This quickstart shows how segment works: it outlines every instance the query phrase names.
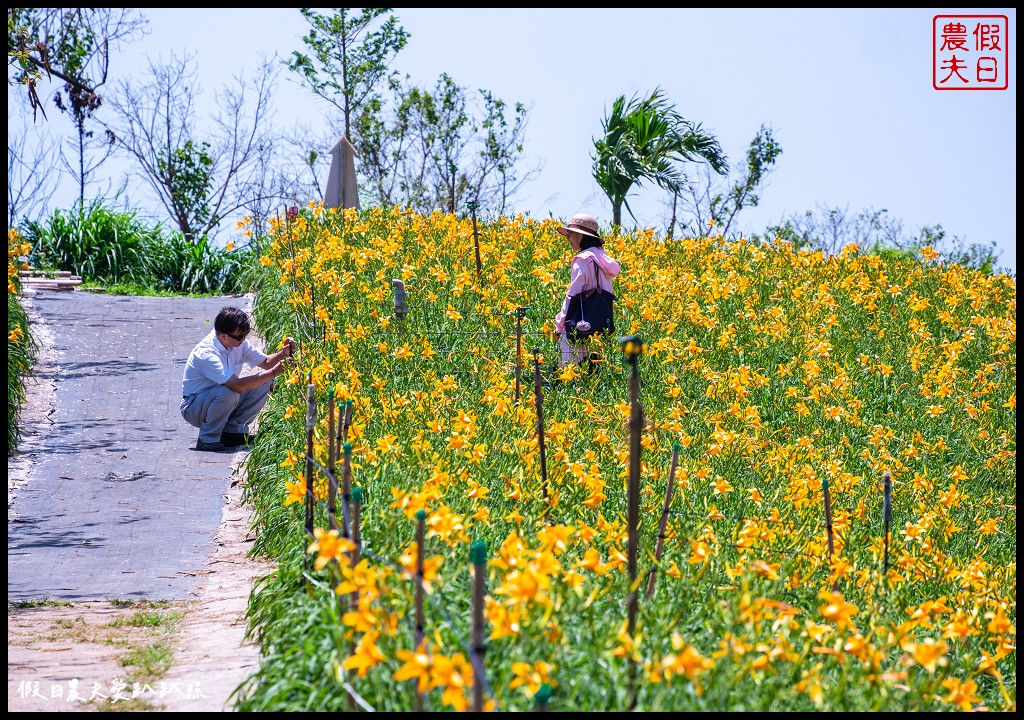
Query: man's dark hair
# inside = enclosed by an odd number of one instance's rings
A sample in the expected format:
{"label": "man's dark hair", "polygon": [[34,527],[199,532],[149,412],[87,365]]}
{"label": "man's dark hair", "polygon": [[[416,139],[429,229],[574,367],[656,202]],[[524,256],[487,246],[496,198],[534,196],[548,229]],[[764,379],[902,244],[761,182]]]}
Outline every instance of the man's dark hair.
{"label": "man's dark hair", "polygon": [[221,309],[216,317],[214,325],[216,333],[231,334],[237,334],[240,332],[248,334],[251,329],[249,317],[244,311],[236,307],[228,306]]}
{"label": "man's dark hair", "polygon": [[580,241],[580,249],[583,250],[595,247],[603,246],[604,242],[603,239],[587,236],[583,236]]}

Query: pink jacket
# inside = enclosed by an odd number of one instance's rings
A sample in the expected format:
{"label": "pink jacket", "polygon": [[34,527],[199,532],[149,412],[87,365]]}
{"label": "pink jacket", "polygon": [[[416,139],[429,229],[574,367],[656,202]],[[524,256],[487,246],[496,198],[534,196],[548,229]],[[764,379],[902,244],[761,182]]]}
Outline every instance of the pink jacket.
{"label": "pink jacket", "polygon": [[612,292],[614,278],[620,273],[620,264],[616,261],[601,247],[593,247],[582,251],[573,258],[571,269],[571,278],[560,311],[554,318],[555,332],[564,333],[565,329],[564,321],[570,297],[584,291],[597,288]]}

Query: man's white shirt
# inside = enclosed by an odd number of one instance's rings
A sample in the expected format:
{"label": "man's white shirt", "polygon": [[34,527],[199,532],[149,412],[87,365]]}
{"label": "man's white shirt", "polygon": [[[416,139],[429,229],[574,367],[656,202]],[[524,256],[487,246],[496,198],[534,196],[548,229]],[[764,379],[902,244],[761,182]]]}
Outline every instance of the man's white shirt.
{"label": "man's white shirt", "polygon": [[245,340],[237,347],[230,349],[225,348],[217,338],[217,331],[212,329],[208,336],[198,343],[191,353],[186,363],[183,375],[183,396],[188,396],[203,392],[223,384],[233,376],[240,377],[245,366],[257,367],[268,357]]}

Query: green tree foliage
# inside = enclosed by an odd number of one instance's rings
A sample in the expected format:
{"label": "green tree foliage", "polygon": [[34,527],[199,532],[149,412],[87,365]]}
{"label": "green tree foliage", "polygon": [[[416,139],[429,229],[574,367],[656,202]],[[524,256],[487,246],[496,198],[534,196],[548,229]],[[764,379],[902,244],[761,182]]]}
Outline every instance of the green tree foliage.
{"label": "green tree foliage", "polygon": [[441,75],[433,93],[418,92],[421,126],[424,130],[425,147],[429,149],[426,155],[429,160],[430,204],[444,208],[451,213],[456,212],[457,198],[463,194],[468,183],[464,173],[460,178],[459,166],[464,155],[473,128],[466,109],[466,93],[446,74]]}
{"label": "green tree foliage", "polygon": [[359,159],[357,169],[366,180],[362,191],[372,205],[407,206],[423,212],[439,209],[453,212],[473,201],[484,212],[504,213],[517,190],[537,172],[536,168],[523,168],[521,164],[528,110],[521,102],[512,107],[483,88],[475,95],[446,74],[442,74],[432,89],[421,88],[396,79],[389,81],[390,102],[379,96],[363,107],[354,124],[354,143]]}
{"label": "green tree foliage", "polygon": [[[306,8],[301,10],[312,29],[303,39],[310,53],[294,52],[287,67],[301,75],[303,84],[341,113],[345,137],[355,146],[361,198],[369,205],[406,206],[427,212],[438,209],[454,212],[471,200],[484,210],[504,213],[513,194],[537,171],[520,167],[528,111],[520,102],[512,107],[483,88],[477,97],[447,74],[442,74],[432,89],[415,85],[388,68],[395,55],[404,48],[410,36],[387,8],[354,9],[339,8],[330,17]],[[319,156],[315,150],[302,153],[311,168]]]}
{"label": "green tree foliage", "polygon": [[40,81],[56,77],[70,86],[70,92],[83,96],[94,95],[94,83],[83,74],[89,58],[96,52],[99,45],[96,34],[89,22],[94,8],[8,8],[8,47],[9,67],[14,69],[13,75],[9,74],[9,84],[23,84],[34,116],[39,113],[46,117],[38,86]]}
{"label": "green tree foliage", "polygon": [[[334,15],[326,16],[308,8],[299,8],[302,14],[311,25],[310,33],[302,38],[311,53],[293,52],[291,61],[287,63],[289,68],[300,75],[303,83],[317,95],[333,105],[341,112],[344,120],[344,135],[351,140],[351,117],[398,71],[389,71],[389,65],[399,51],[405,47],[409,36],[388,8],[336,8]],[[378,20],[385,16],[384,20],[378,24]]]}
{"label": "green tree foliage", "polygon": [[535,168],[521,170],[519,163],[524,148],[523,142],[529,110],[521,103],[517,103],[512,110],[511,122],[506,116],[507,106],[504,100],[496,98],[488,90],[480,89],[485,110],[480,129],[481,148],[478,153],[477,176],[471,183],[474,197],[501,215],[508,211],[508,201],[525,180],[536,176],[540,169]]}
{"label": "green tree foliage", "polygon": [[705,161],[719,174],[728,172],[727,159],[714,136],[703,131],[701,126],[685,119],[660,89],[656,88],[648,97],[635,95],[627,102],[625,96],[618,97],[602,121],[603,136],[594,139],[593,172],[595,180],[612,204],[613,225],[620,226],[622,205],[633,215],[626,198],[634,186],[640,187],[645,180],[673,192],[680,192],[685,179],[680,166],[681,161]]}
{"label": "green tree foliage", "polygon": [[775,139],[771,128],[762,125],[749,146],[747,152],[747,163],[739,178],[725,194],[717,194],[710,203],[711,219],[723,235],[728,234],[738,213],[746,207],[756,207],[760,200],[759,191],[767,175],[773,168],[775,161],[782,152],[782,148]]}
{"label": "green tree foliage", "polygon": [[[211,219],[209,197],[211,189],[213,160],[209,153],[210,143],[203,141],[197,146],[191,139],[171,152],[169,159],[158,158],[157,167],[173,198],[176,211],[186,216],[179,218],[179,227],[192,229],[205,226]],[[196,239],[193,234],[187,234],[185,239],[192,242]]]}

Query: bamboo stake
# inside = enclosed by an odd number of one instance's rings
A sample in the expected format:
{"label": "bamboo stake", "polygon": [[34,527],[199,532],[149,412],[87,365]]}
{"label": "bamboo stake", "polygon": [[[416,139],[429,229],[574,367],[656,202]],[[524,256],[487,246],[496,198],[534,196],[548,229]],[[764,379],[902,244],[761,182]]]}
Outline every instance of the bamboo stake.
{"label": "bamboo stake", "polygon": [[310,293],[310,300],[311,314],[312,332],[311,337],[314,339],[319,339],[318,334],[318,327],[316,311],[316,301],[315,284],[310,282],[309,286]]}
{"label": "bamboo stake", "polygon": [[455,187],[458,175],[458,169],[456,165],[452,163],[449,163],[448,167],[450,174],[450,184],[449,189],[450,193],[449,202],[449,213],[454,214],[455,212]]}
{"label": "bamboo stake", "polygon": [[544,499],[548,500],[548,491],[546,461],[546,454],[544,432],[543,409],[543,395],[539,362],[539,350],[535,347],[533,351],[535,364],[534,369],[534,381],[535,403],[537,415],[537,432],[539,443],[542,489]]}
{"label": "bamboo stake", "polygon": [[313,437],[315,425],[315,388],[311,381],[310,374],[310,382],[307,386],[307,411],[306,420],[307,440],[305,481],[306,485],[305,500],[305,529],[309,537],[314,537],[314,509],[315,497],[313,487]]}
{"label": "bamboo stake", "polygon": [[[313,448],[313,428],[315,424],[314,385],[307,384],[307,409],[306,418],[307,436],[304,480],[305,478],[304,527],[308,544],[315,536],[314,527],[313,464],[312,460]],[[310,593],[312,589],[309,578],[313,566],[312,559],[308,551],[308,545],[304,546],[307,551],[303,553],[304,581],[306,593]]]}
{"label": "bamboo stake", "polygon": [[[358,606],[358,590],[354,590],[346,596],[338,596],[338,604],[339,618],[343,618],[345,609],[346,600],[349,608],[354,608]],[[346,707],[349,712],[355,711],[355,699],[352,693],[347,693],[346,702]],[[356,669],[349,669],[347,672],[347,684],[351,686],[356,679]],[[350,656],[354,656],[357,650],[358,644],[354,636],[350,643]]]}
{"label": "bamboo stake", "polygon": [[343,474],[342,497],[342,518],[343,530],[342,535],[346,538],[351,538],[350,515],[349,509],[351,505],[351,453],[352,447],[350,443],[346,442],[343,446]]}
{"label": "bamboo stake", "polygon": [[350,399],[345,401],[345,412],[343,426],[343,433],[342,438],[346,443],[348,439],[348,431],[352,423],[352,400]]}
{"label": "bamboo stake", "polygon": [[473,673],[473,712],[482,712],[484,692],[483,662],[485,653],[484,636],[484,612],[486,545],[484,541],[478,540],[471,544],[471,560],[474,567],[472,604],[472,631]]}
{"label": "bamboo stake", "polygon": [[883,584],[887,582],[889,567],[889,549],[890,529],[892,520],[891,499],[891,489],[892,491],[891,477],[889,471],[885,471],[883,474],[883,509],[884,543],[883,578]]}
{"label": "bamboo stake", "polygon": [[[361,531],[360,526],[362,495],[362,490],[359,486],[352,489],[353,506],[352,507],[352,536],[353,548],[350,556],[353,572],[359,563],[361,558]],[[350,609],[357,612],[359,603],[359,592],[357,588],[350,595]]]}
{"label": "bamboo stake", "polygon": [[334,449],[335,457],[339,458],[341,454],[341,445],[343,440],[344,426],[342,414],[343,410],[342,405],[339,403],[336,408],[337,412],[337,421],[336,425],[337,431],[334,441]]}
{"label": "bamboo stake", "polygon": [[357,486],[352,488],[353,511],[352,539],[354,547],[352,553],[352,567],[354,568],[361,560],[361,506],[363,502],[363,493],[361,487]]}
{"label": "bamboo stake", "polygon": [[[352,540],[354,546],[350,556],[353,572],[360,561],[361,540],[360,519],[361,515],[362,491],[360,487],[354,487],[352,491],[353,504],[352,509]],[[348,595],[349,609],[353,612],[358,611],[359,603],[359,589],[355,589]],[[347,705],[350,712],[355,710],[355,699],[350,695],[347,699]],[[356,679],[356,670],[352,668],[349,672],[349,682],[350,684]],[[353,639],[352,653],[355,654],[356,644]]]}
{"label": "bamboo stake", "polygon": [[479,204],[475,201],[471,201],[466,204],[471,211],[472,215],[473,232],[475,251],[477,280],[480,280],[482,272],[482,266],[477,224],[476,210]]}
{"label": "bamboo stake", "polygon": [[[834,543],[831,500],[827,475],[823,480],[822,484],[828,547],[829,561],[829,573],[831,576],[834,551]],[[838,585],[837,578],[832,585],[832,590],[836,592]]]}
{"label": "bamboo stake", "polygon": [[334,388],[328,390],[328,502],[329,530],[337,530],[336,508],[337,502],[337,480],[335,472],[336,452],[335,429],[335,407]]}
{"label": "bamboo stake", "polygon": [[[285,206],[284,214],[285,218],[285,231],[287,236],[289,248],[289,252],[293,270],[296,266],[294,243],[292,232],[292,216],[287,206]],[[298,308],[298,304],[293,304],[293,309],[296,319],[296,327],[306,334],[306,329],[303,324]],[[290,273],[289,280],[289,285],[294,295],[297,291],[294,276],[294,273]]]}
{"label": "bamboo stake", "polygon": [[521,397],[521,390],[522,346],[522,322],[524,317],[528,312],[527,307],[516,307],[516,352],[515,375],[515,396],[517,403]]}
{"label": "bamboo stake", "polygon": [[674,489],[674,479],[681,447],[678,442],[673,444],[673,452],[661,517],[655,555],[655,562],[649,573],[649,581],[646,593],[648,599],[653,595],[658,564],[662,554],[670,505]]}
{"label": "bamboo stake", "polygon": [[548,704],[553,693],[551,686],[545,682],[539,687],[534,699],[535,701],[535,705],[534,710],[537,712],[547,712],[548,708]]}
{"label": "bamboo stake", "polygon": [[[285,212],[286,220],[286,224],[292,268],[294,269],[296,260],[292,227],[298,215],[298,206],[287,206]],[[298,309],[298,305],[293,305],[293,309],[296,316],[297,326],[305,332]],[[308,337],[311,339],[316,339],[316,320],[315,315],[312,318],[312,329],[311,333]],[[293,293],[297,292],[293,272],[290,278],[290,286],[292,287]],[[311,296],[311,302],[315,309],[315,298]]]}
{"label": "bamboo stake", "polygon": [[[416,617],[415,636],[416,653],[418,651],[424,639],[425,626],[424,613],[424,588],[425,536],[425,523],[427,512],[422,509],[416,512],[417,526],[416,534],[417,550],[415,598],[415,613]],[[415,700],[415,708],[418,712],[423,710],[423,698],[418,689],[418,682]]]}
{"label": "bamboo stake", "polygon": [[[627,568],[629,580],[629,592],[627,596],[627,632],[631,639],[635,636],[637,612],[637,562],[639,523],[640,471],[641,463],[641,436],[644,424],[642,404],[639,399],[640,378],[638,368],[638,360],[643,351],[643,342],[637,335],[624,338],[620,338],[627,361],[631,367],[630,382],[630,449],[629,474],[627,492]],[[630,659],[628,667],[630,710],[635,709],[637,701],[637,670],[636,663]]]}

